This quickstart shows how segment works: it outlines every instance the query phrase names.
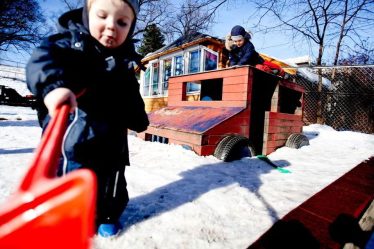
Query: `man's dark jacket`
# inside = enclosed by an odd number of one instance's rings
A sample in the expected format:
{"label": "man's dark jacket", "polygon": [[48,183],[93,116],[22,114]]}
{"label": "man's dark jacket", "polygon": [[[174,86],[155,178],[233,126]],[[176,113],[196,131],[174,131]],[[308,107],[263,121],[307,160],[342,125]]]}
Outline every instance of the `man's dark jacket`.
{"label": "man's dark jacket", "polygon": [[248,40],[246,40],[244,46],[240,47],[235,46],[230,52],[229,56],[230,66],[239,65],[250,65],[254,66],[257,64],[262,64],[264,61],[256,51],[254,45]]}

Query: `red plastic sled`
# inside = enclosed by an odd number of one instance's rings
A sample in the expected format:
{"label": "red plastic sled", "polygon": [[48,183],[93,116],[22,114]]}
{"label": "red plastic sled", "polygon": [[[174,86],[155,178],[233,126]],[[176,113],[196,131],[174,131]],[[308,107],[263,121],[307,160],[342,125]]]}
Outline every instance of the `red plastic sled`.
{"label": "red plastic sled", "polygon": [[63,138],[66,128],[70,106],[64,104],[57,112],[55,116],[51,121],[44,134],[40,144],[36,151],[35,156],[30,168],[16,193],[0,207],[0,248],[61,248],[65,249],[80,248],[90,248],[92,237],[94,233],[94,220],[96,201],[96,182],[95,175],[87,169],[78,170],[60,178],[55,178]]}

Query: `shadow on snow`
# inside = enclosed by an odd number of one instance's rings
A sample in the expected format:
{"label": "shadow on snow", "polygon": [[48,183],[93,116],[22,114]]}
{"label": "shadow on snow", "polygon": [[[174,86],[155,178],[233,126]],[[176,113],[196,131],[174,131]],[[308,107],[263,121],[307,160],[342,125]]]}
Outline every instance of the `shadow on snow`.
{"label": "shadow on snow", "polygon": [[9,154],[14,154],[29,153],[33,153],[35,149],[36,148],[24,148],[20,149],[10,149],[12,150],[4,149],[0,149],[0,155]]}
{"label": "shadow on snow", "polygon": [[[235,183],[256,195],[266,208],[270,216],[274,222],[279,219],[277,212],[261,195],[258,190],[262,184],[260,176],[274,170],[270,165],[256,158],[250,159],[247,158],[231,163],[220,162],[222,163],[203,165],[198,167],[181,173],[182,179],[176,181],[158,188],[147,194],[130,199],[129,203],[125,211],[120,218],[123,225],[123,232],[133,225],[172,210],[187,203],[192,202],[204,194],[212,190],[228,186]],[[273,162],[281,167],[288,166],[289,162],[281,160]]]}
{"label": "shadow on snow", "polygon": [[0,121],[0,127],[10,127],[14,126],[19,127],[40,127],[38,121],[34,120],[15,120],[17,121],[3,120],[5,121]]}

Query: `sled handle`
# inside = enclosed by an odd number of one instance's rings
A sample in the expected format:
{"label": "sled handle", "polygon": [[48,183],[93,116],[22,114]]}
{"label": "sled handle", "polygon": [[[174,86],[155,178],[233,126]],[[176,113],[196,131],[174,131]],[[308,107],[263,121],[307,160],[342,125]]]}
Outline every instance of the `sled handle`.
{"label": "sled handle", "polygon": [[59,160],[61,153],[61,148],[63,140],[64,135],[67,127],[67,123],[71,106],[68,104],[63,104],[56,110],[55,114],[51,119],[42,137],[42,139],[38,147],[35,152],[34,158],[31,164],[30,169],[27,173],[22,182],[19,188],[20,191],[26,191],[32,187],[37,181],[47,178],[52,178],[56,177],[56,174]]}

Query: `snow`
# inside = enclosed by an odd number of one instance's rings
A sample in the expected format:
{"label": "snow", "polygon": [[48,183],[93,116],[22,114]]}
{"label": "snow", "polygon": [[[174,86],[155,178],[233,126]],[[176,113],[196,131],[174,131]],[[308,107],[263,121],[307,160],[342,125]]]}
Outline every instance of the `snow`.
{"label": "snow", "polygon": [[22,68],[4,65],[0,65],[0,76],[1,82],[0,80],[0,85],[2,85],[15,89],[21,96],[30,95],[31,93],[27,88],[27,87],[25,80],[26,80],[25,73],[25,69],[24,67]]}
{"label": "snow", "polygon": [[[310,61],[309,56],[305,56],[301,57],[291,58],[283,60],[282,60],[272,57],[273,58],[286,64],[293,68],[297,68],[297,74],[311,82],[315,84],[318,84],[319,80],[319,76],[309,68],[308,67],[298,66],[297,62],[298,63],[306,61],[308,62]],[[331,90],[332,89],[332,85],[331,81],[326,78],[322,77],[322,84],[326,87]]]}
{"label": "snow", "polygon": [[[257,158],[247,158],[229,163],[222,162],[212,156],[202,157],[177,145],[170,145],[146,142],[134,136],[129,136],[130,159],[132,163],[126,172],[130,202],[121,219],[125,229],[117,238],[109,239],[94,237],[93,244],[95,249],[116,248],[161,248],[165,249],[184,248],[245,248],[251,244],[273,224],[294,208],[363,161],[374,155],[374,135],[345,131],[337,131],[328,126],[311,125],[304,127],[303,133],[310,138],[310,145],[299,149],[281,148],[268,156],[277,164],[290,170],[291,174],[282,174]],[[32,157],[32,151],[40,141],[41,131],[36,120],[35,111],[25,107],[0,106],[0,201],[4,203],[10,194],[14,192],[27,169]]]}
{"label": "snow", "polygon": [[[318,74],[315,73],[310,70],[312,69],[307,68],[303,68],[301,67],[297,69],[297,73],[304,78],[308,79],[311,82],[318,84],[319,78]],[[330,90],[333,90],[331,81],[326,78],[322,77],[322,84]]]}
{"label": "snow", "polygon": [[311,62],[311,59],[309,55],[303,55],[305,56],[294,57],[282,60],[286,63],[293,64],[308,64],[308,66]]}

